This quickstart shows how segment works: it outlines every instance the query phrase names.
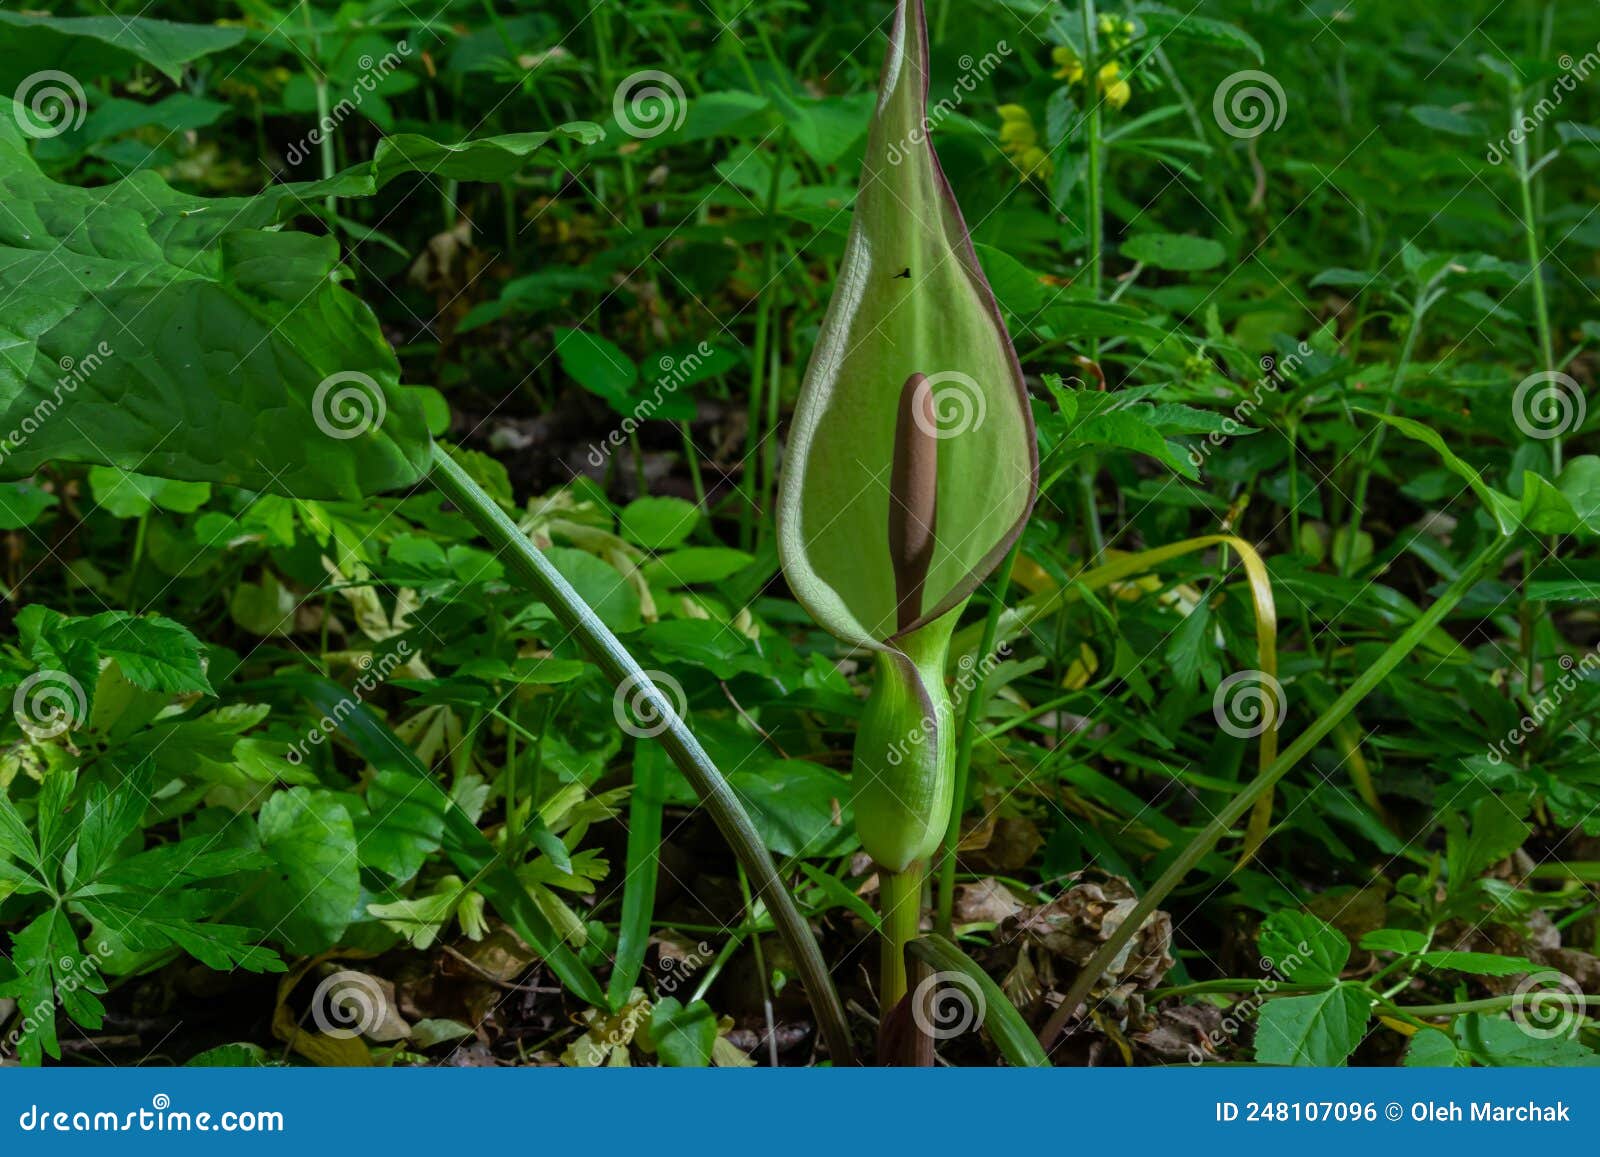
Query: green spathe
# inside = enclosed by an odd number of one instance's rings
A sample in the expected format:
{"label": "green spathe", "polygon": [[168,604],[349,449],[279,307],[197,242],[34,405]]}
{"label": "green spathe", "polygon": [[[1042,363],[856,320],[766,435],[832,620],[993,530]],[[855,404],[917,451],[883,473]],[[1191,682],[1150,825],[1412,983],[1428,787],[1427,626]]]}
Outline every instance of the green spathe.
{"label": "green spathe", "polygon": [[950,634],[965,602],[1021,533],[1038,486],[1035,437],[1021,368],[928,135],[929,56],[922,0],[900,0],[881,79],[850,233],[835,290],[801,389],[779,499],[779,546],[786,576],[798,599],[825,628],[848,644],[876,652],[875,683],[856,742],[857,826],[866,848],[882,866],[897,871],[935,852],[952,804],[954,730],[944,671]]}

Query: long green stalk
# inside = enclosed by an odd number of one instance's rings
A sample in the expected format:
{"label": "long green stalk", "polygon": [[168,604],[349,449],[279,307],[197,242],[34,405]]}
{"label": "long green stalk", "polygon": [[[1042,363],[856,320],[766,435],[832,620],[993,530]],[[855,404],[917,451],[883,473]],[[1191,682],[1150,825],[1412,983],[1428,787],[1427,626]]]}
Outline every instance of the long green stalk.
{"label": "long green stalk", "polygon": [[1504,537],[1487,546],[1431,606],[1392,643],[1264,772],[1239,792],[1185,848],[1155,882],[1078,975],[1061,1004],[1040,1032],[1040,1042],[1048,1051],[1069,1019],[1156,908],[1236,823],[1387,677],[1392,670],[1426,637],[1481,579],[1492,574],[1513,543]]}
{"label": "long green stalk", "polygon": [[923,883],[927,868],[923,861],[915,861],[899,873],[879,868],[881,928],[880,1004],[883,1016],[887,1016],[909,991],[905,947],[919,935]]}
{"label": "long green stalk", "polygon": [[728,783],[665,696],[595,613],[498,505],[442,448],[435,446],[431,479],[441,492],[471,520],[524,584],[548,605],[562,626],[579,640],[609,681],[647,702],[667,726],[656,738],[689,782],[749,876],[756,894],[765,904],[806,988],[821,1033],[836,1065],[854,1064],[855,1057],[844,1009],[812,931],[780,877],[763,842]]}

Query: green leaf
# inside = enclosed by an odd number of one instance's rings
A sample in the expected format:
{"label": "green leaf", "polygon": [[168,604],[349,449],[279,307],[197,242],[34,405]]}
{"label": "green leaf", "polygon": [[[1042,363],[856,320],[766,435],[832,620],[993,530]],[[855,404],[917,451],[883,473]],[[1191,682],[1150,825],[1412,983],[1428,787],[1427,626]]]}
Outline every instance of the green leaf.
{"label": "green leaf", "polygon": [[191,513],[200,508],[210,497],[210,486],[204,483],[190,483],[151,477],[122,470],[116,467],[93,467],[89,473],[89,482],[96,502],[115,517],[123,519],[140,517],[156,507],[178,513]]}
{"label": "green leaf", "polygon": [[262,807],[257,820],[261,847],[274,864],[268,877],[254,894],[253,907],[260,923],[297,955],[311,955],[333,946],[358,910],[361,894],[355,829],[348,811],[333,793],[298,787],[273,794]]}
{"label": "green leaf", "polygon": [[1266,59],[1261,45],[1251,36],[1235,25],[1218,20],[1195,16],[1192,11],[1179,12],[1166,5],[1146,3],[1139,6],[1137,12],[1149,35],[1154,36],[1158,43],[1170,36],[1243,51],[1249,54],[1260,64]]}
{"label": "green leaf", "polygon": [[[432,447],[421,403],[399,385],[399,366],[370,309],[338,282],[338,246],[332,238],[278,229],[281,220],[329,195],[364,196],[415,165],[443,161],[441,172],[462,178],[503,176],[552,134],[520,134],[445,147],[410,136],[386,139],[375,158],[320,183],[275,185],[253,197],[205,198],[179,192],[149,170],[93,190],[57,183],[42,173],[29,152],[9,95],[0,98],[0,297],[21,295],[30,307],[0,317],[0,429],[12,432],[1,449],[0,479],[25,477],[50,460],[79,461],[185,481],[222,483],[304,498],[351,498],[416,482],[427,468]],[[593,139],[593,126],[567,125],[556,132],[580,141]]]}
{"label": "green leaf", "polygon": [[639,376],[637,366],[621,349],[608,339],[580,330],[564,328],[557,330],[556,347],[558,360],[563,370],[584,389],[606,401],[619,414],[630,417],[635,407],[631,394]]}
{"label": "green leaf", "polygon": [[0,485],[0,530],[17,530],[33,525],[45,511],[58,505],[59,499],[30,480]]}
{"label": "green leaf", "polygon": [[1510,976],[1530,973],[1538,970],[1538,966],[1525,958],[1478,952],[1445,950],[1424,953],[1417,957],[1420,963],[1428,968],[1447,969],[1483,976]]}
{"label": "green leaf", "polygon": [[1226,252],[1222,245],[1211,239],[1178,234],[1152,233],[1134,236],[1121,244],[1121,252],[1125,258],[1161,269],[1176,271],[1199,271],[1215,267],[1225,260]]}
{"label": "green leaf", "polygon": [[1360,1043],[1365,1033],[1370,1011],[1370,998],[1361,985],[1340,983],[1321,993],[1311,995],[1273,998],[1263,1006],[1259,1015],[1256,1036],[1256,1058],[1259,1063],[1326,1067],[1343,1066]]}
{"label": "green leaf", "polygon": [[181,81],[185,65],[208,54],[223,51],[240,43],[247,36],[245,27],[178,23],[138,16],[54,17],[0,11],[0,41],[7,51],[0,55],[0,87],[10,93],[28,75],[46,70],[68,72],[81,84],[101,75],[125,75],[135,62],[147,63],[175,83]]}
{"label": "green leaf", "polygon": [[851,789],[850,780],[820,765],[800,760],[781,760],[758,768],[737,770],[728,775],[728,782],[749,812],[752,821],[770,850],[784,856],[818,856],[847,854],[856,844],[852,828]]}
{"label": "green leaf", "polygon": [[1413,105],[1407,111],[1409,116],[1420,124],[1458,137],[1481,138],[1485,131],[1482,124],[1473,118],[1465,116],[1450,108],[1432,105]]}
{"label": "green leaf", "polygon": [[1314,915],[1296,910],[1283,910],[1272,914],[1263,924],[1257,941],[1264,961],[1271,961],[1270,968],[1295,983],[1335,983],[1347,963],[1351,952],[1350,943],[1343,933]]}
{"label": "green leaf", "polygon": [[1370,951],[1384,951],[1404,955],[1420,952],[1429,943],[1427,935],[1419,931],[1400,929],[1376,929],[1361,936],[1360,947]]}
{"label": "green leaf", "polygon": [[705,1067],[709,1065],[713,1046],[717,1037],[716,1016],[704,1001],[695,1001],[685,1008],[675,997],[666,997],[656,1002],[652,1010],[650,1033],[664,1065],[672,1067]]}
{"label": "green leaf", "polygon": [[665,550],[678,546],[687,539],[699,523],[700,511],[694,504],[678,498],[646,496],[635,500],[622,510],[620,519],[623,535],[630,541],[651,551]]}
{"label": "green leaf", "polygon": [[212,688],[205,673],[200,642],[186,627],[160,616],[137,616],[126,612],[110,611],[83,620],[77,630],[92,640],[101,656],[115,660],[126,679],[140,689],[177,694],[212,694]]}
{"label": "green leaf", "polygon": [[691,547],[661,555],[646,562],[640,569],[650,583],[674,587],[680,587],[721,581],[745,569],[754,561],[753,556],[735,549],[720,547]]}
{"label": "green leaf", "polygon": [[[930,66],[921,0],[901,0],[890,39],[882,86],[873,112],[852,221],[833,300],[818,333],[795,411],[778,505],[779,542],[784,572],[797,598],[820,624],[847,643],[881,650],[890,637],[933,621],[967,599],[1018,536],[1034,499],[1037,466],[1027,387],[997,306],[929,138],[926,95]],[[936,510],[926,550],[914,564],[920,575],[911,590],[891,559],[890,511],[906,522],[905,502],[891,497],[897,449],[929,493],[918,501]]]}
{"label": "green leaf", "polygon": [[576,996],[598,1007],[607,1001],[597,981],[556,933],[523,884],[465,812],[449,800],[413,751],[363,703],[351,705],[347,689],[324,677],[302,676],[282,679],[284,683],[308,698],[318,709],[336,718],[340,733],[347,737],[365,759],[379,769],[398,773],[411,781],[408,791],[418,797],[435,796],[434,806],[445,815],[444,849],[458,870],[495,906],[496,913],[550,965],[552,971]]}

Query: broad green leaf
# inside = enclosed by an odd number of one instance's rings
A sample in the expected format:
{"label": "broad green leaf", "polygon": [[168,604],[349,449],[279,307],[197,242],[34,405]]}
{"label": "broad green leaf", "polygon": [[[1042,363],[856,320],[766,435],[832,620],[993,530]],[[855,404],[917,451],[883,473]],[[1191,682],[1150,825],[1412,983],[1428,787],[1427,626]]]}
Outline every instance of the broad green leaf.
{"label": "broad green leaf", "polygon": [[[787,578],[798,599],[822,625],[848,643],[876,648],[898,633],[928,623],[963,601],[1010,547],[1031,508],[1036,482],[1034,435],[1020,366],[927,132],[926,99],[930,65],[922,0],[900,0],[870,129],[853,219],[834,294],[817,338],[795,413],[778,511],[780,549]],[[918,467],[932,476],[933,533],[917,592],[898,594],[890,543],[891,479],[897,452],[897,431],[917,445]]]}
{"label": "broad green leaf", "polygon": [[89,483],[96,502],[116,518],[138,518],[156,507],[178,513],[194,513],[210,498],[210,487],[205,483],[184,482],[141,475],[115,467],[102,466],[92,468],[89,473]]}
{"label": "broad green leaf", "polygon": [[[553,134],[521,134],[448,147],[409,136],[386,139],[373,159],[319,183],[275,185],[253,197],[203,198],[174,190],[151,171],[103,187],[81,188],[52,181],[34,164],[9,96],[0,99],[0,294],[16,304],[0,318],[0,447],[0,478],[25,478],[50,459],[91,463],[189,482],[217,482],[304,498],[351,498],[416,482],[428,468],[430,439],[419,399],[399,386],[399,365],[370,309],[338,282],[339,254],[335,240],[277,228],[284,219],[330,195],[365,196],[404,171],[427,165],[458,178],[504,176]],[[557,131],[580,141],[593,139],[594,126],[568,125]]]}
{"label": "broad green leaf", "polygon": [[[152,66],[174,83],[181,81],[186,63],[239,44],[247,35],[244,27],[178,23],[141,16],[117,16],[57,17],[0,11],[0,88],[10,93],[28,76],[46,71],[67,72],[80,86],[101,75],[124,75],[136,61]],[[3,108],[0,117],[11,111]]]}
{"label": "broad green leaf", "polygon": [[755,826],[770,850],[784,856],[818,856],[848,854],[856,844],[851,825],[851,782],[844,777],[817,764],[801,760],[785,760],[750,769],[737,770],[729,774],[728,782],[749,812]]}
{"label": "broad green leaf", "polygon": [[59,499],[31,481],[0,484],[0,530],[15,530],[30,526],[39,519],[45,511],[59,504]]}
{"label": "broad green leaf", "polygon": [[298,787],[273,794],[262,807],[258,819],[260,845],[274,865],[253,898],[257,921],[295,954],[310,955],[334,945],[357,911],[361,893],[355,830],[348,811],[333,793]]}
{"label": "broad green leaf", "polygon": [[651,551],[666,550],[680,545],[696,527],[700,519],[700,512],[694,504],[678,498],[646,496],[635,500],[621,511],[620,522],[623,535],[630,541]]}
{"label": "broad green leaf", "polygon": [[1370,999],[1361,985],[1339,983],[1319,994],[1273,998],[1263,1006],[1259,1015],[1256,1036],[1256,1058],[1260,1063],[1327,1067],[1343,1066],[1363,1038],[1370,1013]]}
{"label": "broad green leaf", "polygon": [[1125,258],[1143,263],[1159,269],[1178,271],[1199,271],[1215,267],[1225,259],[1226,253],[1222,245],[1212,239],[1177,234],[1152,233],[1133,236],[1121,245],[1121,252]]}
{"label": "broad green leaf", "polygon": [[638,369],[634,362],[610,340],[581,330],[567,328],[558,330],[556,338],[557,358],[563,370],[584,389],[606,401],[617,413],[627,416],[633,413],[632,391],[638,380]]}
{"label": "broad green leaf", "polygon": [[672,1067],[704,1067],[710,1064],[712,1050],[717,1036],[716,1016],[704,1001],[695,1001],[686,1007],[676,997],[664,997],[653,1006],[649,1032],[664,1065]]}
{"label": "broad green leaf", "polygon": [[1315,915],[1293,910],[1275,912],[1263,924],[1257,941],[1264,966],[1296,983],[1331,983],[1337,981],[1350,956],[1350,944],[1344,934]]}

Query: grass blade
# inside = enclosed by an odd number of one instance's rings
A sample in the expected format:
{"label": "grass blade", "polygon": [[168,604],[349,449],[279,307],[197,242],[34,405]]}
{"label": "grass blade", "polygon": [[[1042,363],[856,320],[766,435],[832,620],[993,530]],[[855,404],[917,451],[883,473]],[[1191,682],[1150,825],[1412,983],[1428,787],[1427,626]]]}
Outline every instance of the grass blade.
{"label": "grass blade", "polygon": [[648,945],[657,884],[665,783],[665,759],[660,747],[642,742],[635,747],[633,790],[630,802],[622,910],[618,935],[618,945],[608,986],[611,1007],[615,1009],[623,1006],[640,974]]}

